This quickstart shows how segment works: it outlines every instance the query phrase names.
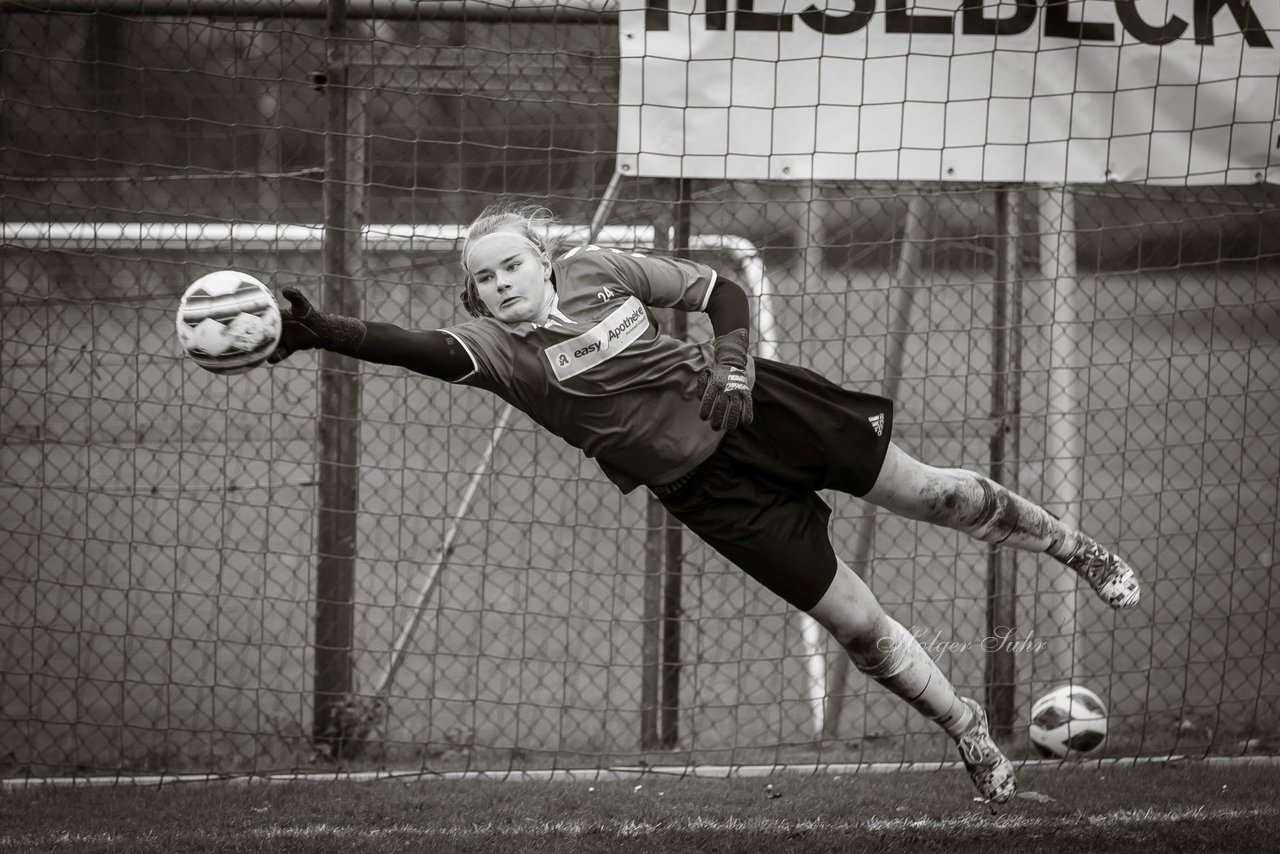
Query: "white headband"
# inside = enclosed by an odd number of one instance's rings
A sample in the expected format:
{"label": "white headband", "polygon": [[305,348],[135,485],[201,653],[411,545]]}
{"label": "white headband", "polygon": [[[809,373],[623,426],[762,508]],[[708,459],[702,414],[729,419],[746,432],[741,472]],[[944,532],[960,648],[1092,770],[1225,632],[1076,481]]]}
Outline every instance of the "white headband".
{"label": "white headband", "polygon": [[487,233],[475,239],[467,239],[463,252],[462,265],[469,275],[470,269],[469,259],[474,248],[485,240],[496,237],[510,237],[515,238],[527,244],[541,257],[546,257],[545,250],[527,236],[519,232],[500,230]]}

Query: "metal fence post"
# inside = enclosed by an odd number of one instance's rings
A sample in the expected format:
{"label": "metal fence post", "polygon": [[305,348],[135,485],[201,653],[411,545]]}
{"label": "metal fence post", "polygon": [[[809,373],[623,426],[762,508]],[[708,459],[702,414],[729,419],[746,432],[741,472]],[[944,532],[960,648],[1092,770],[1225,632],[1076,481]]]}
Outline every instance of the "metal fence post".
{"label": "metal fence post", "polygon": [[[683,574],[683,527],[668,513],[666,517],[666,567],[662,609],[662,711],[660,723],[660,744],[670,750],[677,745],[679,734],[681,650],[680,636],[683,613],[682,602]],[[686,179],[675,180],[674,225],[671,248],[678,256],[687,257],[691,239],[690,200],[692,182]],[[687,315],[681,311],[675,311],[672,320],[672,335],[681,340],[687,339]]]}
{"label": "metal fence post", "polygon": [[[318,502],[316,518],[315,657],[313,741],[336,755],[341,755],[343,729],[339,722],[341,704],[352,689],[352,659],[359,481],[361,380],[358,361],[327,351],[320,354],[320,406],[318,440]],[[323,278],[322,310],[352,316],[360,314],[360,297],[352,277],[360,250],[363,170],[362,134],[349,121],[362,118],[363,110],[351,107],[352,93],[348,79],[346,0],[330,0],[326,22],[326,69],[324,82],[327,113],[325,155]]]}
{"label": "metal fence post", "polygon": [[[996,266],[992,307],[992,357],[991,424],[989,471],[992,481],[1017,488],[1016,480],[1011,480],[1007,464],[1006,434],[1010,432],[1010,377],[1011,347],[1010,300],[1013,280],[1017,277],[1017,228],[1012,214],[1011,191],[1004,187],[995,189],[996,248],[995,255]],[[988,648],[985,662],[986,704],[993,734],[1001,738],[1011,737],[1013,731],[1016,664],[1014,649],[1010,643],[993,643]],[[1016,566],[1004,558],[1006,550],[992,543],[988,547],[987,580],[986,637],[992,639],[1007,634],[1012,639],[1016,631]]]}

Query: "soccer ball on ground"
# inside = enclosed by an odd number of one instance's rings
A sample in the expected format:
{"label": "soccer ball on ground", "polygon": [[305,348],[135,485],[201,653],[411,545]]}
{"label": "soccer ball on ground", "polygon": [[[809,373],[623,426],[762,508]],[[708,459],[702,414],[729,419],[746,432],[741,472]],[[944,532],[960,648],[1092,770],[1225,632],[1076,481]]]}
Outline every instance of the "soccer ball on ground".
{"label": "soccer ball on ground", "polygon": [[1107,732],[1107,714],[1105,705],[1097,694],[1082,686],[1069,684],[1052,689],[1036,700],[1032,707],[1029,731],[1032,744],[1041,756],[1061,758],[1070,755],[1079,756],[1094,752],[1104,742]]}
{"label": "soccer ball on ground", "polygon": [[200,367],[217,374],[239,374],[265,362],[280,340],[282,321],[278,303],[266,285],[250,275],[234,271],[218,271],[199,278],[188,287],[181,299],[176,318],[177,335],[183,350]]}

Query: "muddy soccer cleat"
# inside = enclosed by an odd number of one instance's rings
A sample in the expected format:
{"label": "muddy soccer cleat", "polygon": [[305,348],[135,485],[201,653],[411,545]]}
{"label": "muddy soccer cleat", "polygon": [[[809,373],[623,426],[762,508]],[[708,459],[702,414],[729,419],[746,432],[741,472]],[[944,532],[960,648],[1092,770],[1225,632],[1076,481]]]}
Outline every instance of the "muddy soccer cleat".
{"label": "muddy soccer cleat", "polygon": [[1095,542],[1090,542],[1063,562],[1089,583],[1102,600],[1114,609],[1127,609],[1137,606],[1140,596],[1140,585],[1132,568],[1123,560]]}
{"label": "muddy soccer cleat", "polygon": [[974,718],[967,730],[955,740],[966,768],[976,788],[985,800],[996,803],[1004,803],[1012,797],[1017,787],[1014,769],[1010,760],[1004,755],[990,735],[986,714],[982,707],[974,700],[966,698],[962,701],[973,710]]}

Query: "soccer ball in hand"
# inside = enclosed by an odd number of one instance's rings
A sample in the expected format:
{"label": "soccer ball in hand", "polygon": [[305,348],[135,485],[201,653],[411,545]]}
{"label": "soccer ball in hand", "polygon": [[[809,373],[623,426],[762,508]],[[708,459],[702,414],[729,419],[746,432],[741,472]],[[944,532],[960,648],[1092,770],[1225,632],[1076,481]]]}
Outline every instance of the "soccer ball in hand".
{"label": "soccer ball in hand", "polygon": [[276,347],[280,339],[282,322],[278,303],[269,289],[255,277],[235,271],[218,271],[204,276],[192,283],[181,298],[176,321],[178,338],[184,351],[200,367],[217,374],[237,374],[263,363]]}
{"label": "soccer ball in hand", "polygon": [[1105,704],[1096,693],[1082,686],[1068,684],[1056,688],[1043,695],[1033,703],[1029,730],[1031,742],[1039,754],[1045,757],[1064,757],[1069,754],[1077,756],[1087,754],[1095,750],[1104,742],[1107,732],[1107,714]]}

